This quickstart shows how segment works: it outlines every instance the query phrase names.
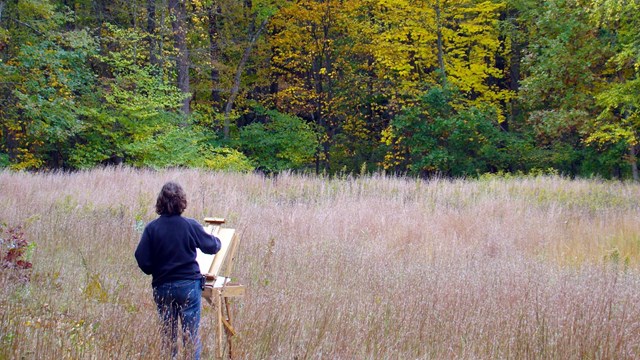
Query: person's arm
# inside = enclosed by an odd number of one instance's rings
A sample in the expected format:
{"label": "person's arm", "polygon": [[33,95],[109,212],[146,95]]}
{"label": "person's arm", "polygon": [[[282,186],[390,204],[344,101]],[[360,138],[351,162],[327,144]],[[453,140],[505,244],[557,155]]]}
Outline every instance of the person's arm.
{"label": "person's arm", "polygon": [[137,261],[139,267],[144,273],[148,275],[152,274],[153,268],[153,264],[151,256],[151,252],[149,235],[147,229],[145,229],[142,234],[141,239],[139,243],[135,252],[135,257]]}
{"label": "person's arm", "polygon": [[202,225],[196,222],[197,226],[196,234],[198,243],[197,245],[203,253],[208,254],[215,254],[219,251],[221,247],[221,243],[218,237],[210,234],[205,231]]}

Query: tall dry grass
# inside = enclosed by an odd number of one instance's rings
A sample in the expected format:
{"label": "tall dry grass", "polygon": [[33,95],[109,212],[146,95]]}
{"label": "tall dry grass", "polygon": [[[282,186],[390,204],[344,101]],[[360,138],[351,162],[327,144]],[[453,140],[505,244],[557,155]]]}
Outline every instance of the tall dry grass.
{"label": "tall dry grass", "polygon": [[[209,215],[223,217],[242,234],[236,269],[236,278],[249,288],[245,297],[233,302],[234,322],[239,334],[234,340],[237,358],[252,359],[640,359],[640,186],[635,184],[564,179],[559,177],[487,178],[472,181],[435,179],[428,181],[380,176],[334,179],[286,174],[274,178],[252,175],[212,173],[189,170],[143,171],[126,168],[108,168],[71,174],[0,172],[0,223],[24,226],[28,240],[36,244],[30,283],[20,284],[5,270],[0,278],[0,359],[154,359],[163,358],[157,320],[148,278],[138,270],[133,255],[143,224],[155,217],[153,206],[157,192],[166,180],[178,180],[188,192],[190,202],[185,215],[199,219]],[[213,311],[205,305],[201,327],[205,359],[214,356]]]}

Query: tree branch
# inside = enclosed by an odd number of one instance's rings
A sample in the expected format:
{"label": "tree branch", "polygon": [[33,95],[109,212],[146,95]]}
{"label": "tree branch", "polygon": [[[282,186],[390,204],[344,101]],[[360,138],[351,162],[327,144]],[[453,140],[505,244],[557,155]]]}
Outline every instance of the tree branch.
{"label": "tree branch", "polygon": [[[44,33],[38,30],[29,24],[21,21],[14,18],[10,18],[8,19],[12,20],[20,25],[22,25],[30,29],[36,33],[38,35],[43,36],[44,34]],[[0,6],[0,13],[1,11],[2,10]]]}
{"label": "tree branch", "polygon": [[239,91],[242,73],[245,65],[248,59],[252,49],[260,35],[268,23],[269,18],[265,18],[262,22],[256,32],[250,36],[249,42],[237,67],[231,92],[224,109],[224,138],[225,140],[229,138],[229,118],[232,107],[236,97]]}

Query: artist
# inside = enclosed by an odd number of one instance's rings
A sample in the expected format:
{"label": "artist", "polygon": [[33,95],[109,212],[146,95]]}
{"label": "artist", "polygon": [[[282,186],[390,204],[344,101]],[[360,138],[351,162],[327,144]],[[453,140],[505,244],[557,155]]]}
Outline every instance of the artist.
{"label": "artist", "polygon": [[135,257],[141,270],[152,277],[153,296],[160,316],[163,322],[163,328],[165,335],[165,346],[170,347],[173,359],[177,356],[177,329],[179,317],[182,327],[183,344],[194,352],[193,359],[200,359],[202,349],[199,332],[202,287],[204,283],[196,258],[196,247],[206,254],[215,254],[220,250],[221,244],[218,238],[205,232],[203,226],[193,219],[181,216],[187,205],[186,194],[180,185],[174,182],[167,182],[162,188],[157,198],[155,209],[160,216],[148,224],[144,230],[135,253]]}

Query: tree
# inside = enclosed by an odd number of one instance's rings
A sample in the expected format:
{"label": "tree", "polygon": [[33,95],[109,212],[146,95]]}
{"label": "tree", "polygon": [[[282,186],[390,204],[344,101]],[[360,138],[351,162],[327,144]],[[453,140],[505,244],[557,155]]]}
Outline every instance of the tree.
{"label": "tree", "polygon": [[37,169],[43,167],[66,167],[71,144],[82,127],[78,113],[81,109],[83,95],[92,93],[94,82],[93,75],[88,67],[88,58],[97,52],[95,43],[86,31],[56,32],[60,25],[65,23],[66,18],[47,2],[18,3],[16,8],[9,8],[3,13],[17,24],[18,28],[12,28],[10,34],[19,42],[7,48],[6,59],[0,65],[0,76],[3,80],[0,85],[4,100],[1,121],[3,147],[15,169]]}
{"label": "tree", "polygon": [[[255,75],[254,65],[262,63],[257,60],[252,60],[269,21],[282,5],[283,1],[279,0],[235,0],[226,2],[206,1],[195,2],[191,19],[194,34],[189,37],[195,49],[207,49],[208,58],[192,56],[192,65],[197,69],[195,74],[208,72],[208,79],[195,79],[195,94],[208,92],[207,97],[199,96],[197,106],[201,111],[204,105],[207,111],[213,119],[213,129],[217,124],[217,120],[221,121],[220,127],[226,140],[230,139],[232,117],[237,116],[233,111],[241,92],[261,81]],[[207,33],[207,44],[201,42],[203,31]]]}
{"label": "tree", "polygon": [[224,109],[224,138],[228,140],[229,136],[230,116],[234,102],[239,92],[241,79],[244,68],[248,60],[252,50],[265,27],[270,17],[268,16],[261,20],[260,25],[255,30],[251,31],[247,44],[240,60],[238,63],[233,80],[233,84]]}
{"label": "tree", "polygon": [[450,88],[437,86],[424,93],[416,105],[408,106],[393,119],[386,140],[395,150],[388,153],[386,167],[397,172],[408,172],[415,175],[424,176],[439,174],[450,176],[473,176],[487,172],[494,172],[500,170],[507,170],[514,161],[509,154],[509,140],[500,128],[495,115],[490,108],[466,107],[459,93]]}
{"label": "tree", "polygon": [[294,114],[313,123],[322,129],[321,150],[316,157],[316,172],[327,165],[333,138],[339,129],[342,118],[339,105],[342,99],[339,94],[340,82],[349,80],[342,77],[348,70],[339,57],[341,46],[347,46],[340,42],[347,32],[341,8],[344,4],[340,2],[308,0],[298,2],[282,9],[272,21],[269,40],[272,48],[271,64],[273,80],[278,84],[277,90],[271,97],[271,101],[282,112]]}
{"label": "tree", "polygon": [[525,77],[521,82],[519,96],[520,104],[525,113],[525,131],[532,133],[535,137],[537,147],[547,153],[547,163],[565,173],[579,174],[581,165],[593,152],[586,148],[591,145],[584,142],[586,129],[591,119],[597,117],[598,112],[595,96],[604,88],[606,81],[603,71],[605,64],[610,53],[600,32],[591,24],[588,11],[578,2],[571,0],[556,0],[545,2],[536,8],[522,9],[521,14],[521,21],[528,30],[527,45],[523,53],[522,72]]}
{"label": "tree", "polygon": [[[235,163],[240,169],[250,161],[236,151],[246,151],[259,168],[278,172],[286,166],[303,167],[291,154],[304,152],[282,145],[300,139],[284,136],[280,124],[311,127],[321,146],[313,146],[316,171],[346,172],[383,168],[423,175],[438,171],[453,176],[473,174],[478,171],[521,170],[531,166],[552,166],[566,174],[637,175],[639,22],[637,1],[605,0],[299,0],[215,0],[124,1],[52,0],[0,1],[0,164],[24,169],[89,167],[99,164],[124,162],[141,166],[204,166],[218,168]],[[277,156],[266,150],[280,149]]]}
{"label": "tree", "polygon": [[612,0],[591,2],[591,20],[605,31],[608,47],[611,51],[611,55],[608,60],[605,74],[610,74],[607,78],[608,84],[597,96],[597,103],[602,110],[591,124],[586,143],[595,143],[601,146],[610,146],[623,141],[628,147],[627,160],[630,166],[633,178],[636,182],[640,180],[637,163],[640,135],[640,36],[637,30],[640,25],[640,4],[636,2],[624,2]]}
{"label": "tree", "polygon": [[175,46],[177,50],[176,64],[177,72],[177,86],[185,95],[182,104],[181,111],[187,116],[190,112],[190,88],[189,71],[190,63],[186,37],[188,29],[187,28],[185,0],[168,0],[168,6]]}
{"label": "tree", "polygon": [[104,29],[102,39],[105,43],[101,47],[112,49],[103,55],[96,55],[95,59],[108,75],[102,78],[100,91],[95,93],[93,98],[85,100],[90,105],[81,113],[84,124],[81,135],[72,155],[73,166],[83,168],[106,162],[117,163],[127,160],[135,163],[138,155],[133,151],[138,143],[144,143],[155,137],[161,137],[163,133],[172,131],[176,125],[184,125],[184,121],[177,111],[183,103],[184,93],[156,72],[157,68],[148,64],[146,54],[136,51],[132,44],[140,42],[147,35],[143,32],[130,29],[122,29],[117,26],[107,24]]}
{"label": "tree", "polygon": [[242,128],[240,132],[239,143],[240,147],[247,156],[254,161],[258,169],[270,173],[293,169],[300,169],[312,163],[318,144],[318,135],[309,124],[297,117],[284,114],[274,110],[265,110],[258,107],[257,112],[263,118],[265,122],[255,122]]}
{"label": "tree", "polygon": [[402,105],[402,98],[411,98],[419,94],[427,86],[450,84],[459,89],[470,103],[478,104],[484,102],[497,105],[513,96],[510,92],[495,86],[495,80],[503,77],[502,69],[498,68],[495,57],[501,50],[501,43],[499,38],[498,17],[504,5],[500,2],[460,0],[411,1],[407,0],[381,1],[370,0],[374,4],[371,16],[368,20],[372,39],[374,45],[373,50],[378,76],[391,80],[394,85],[395,96]]}

